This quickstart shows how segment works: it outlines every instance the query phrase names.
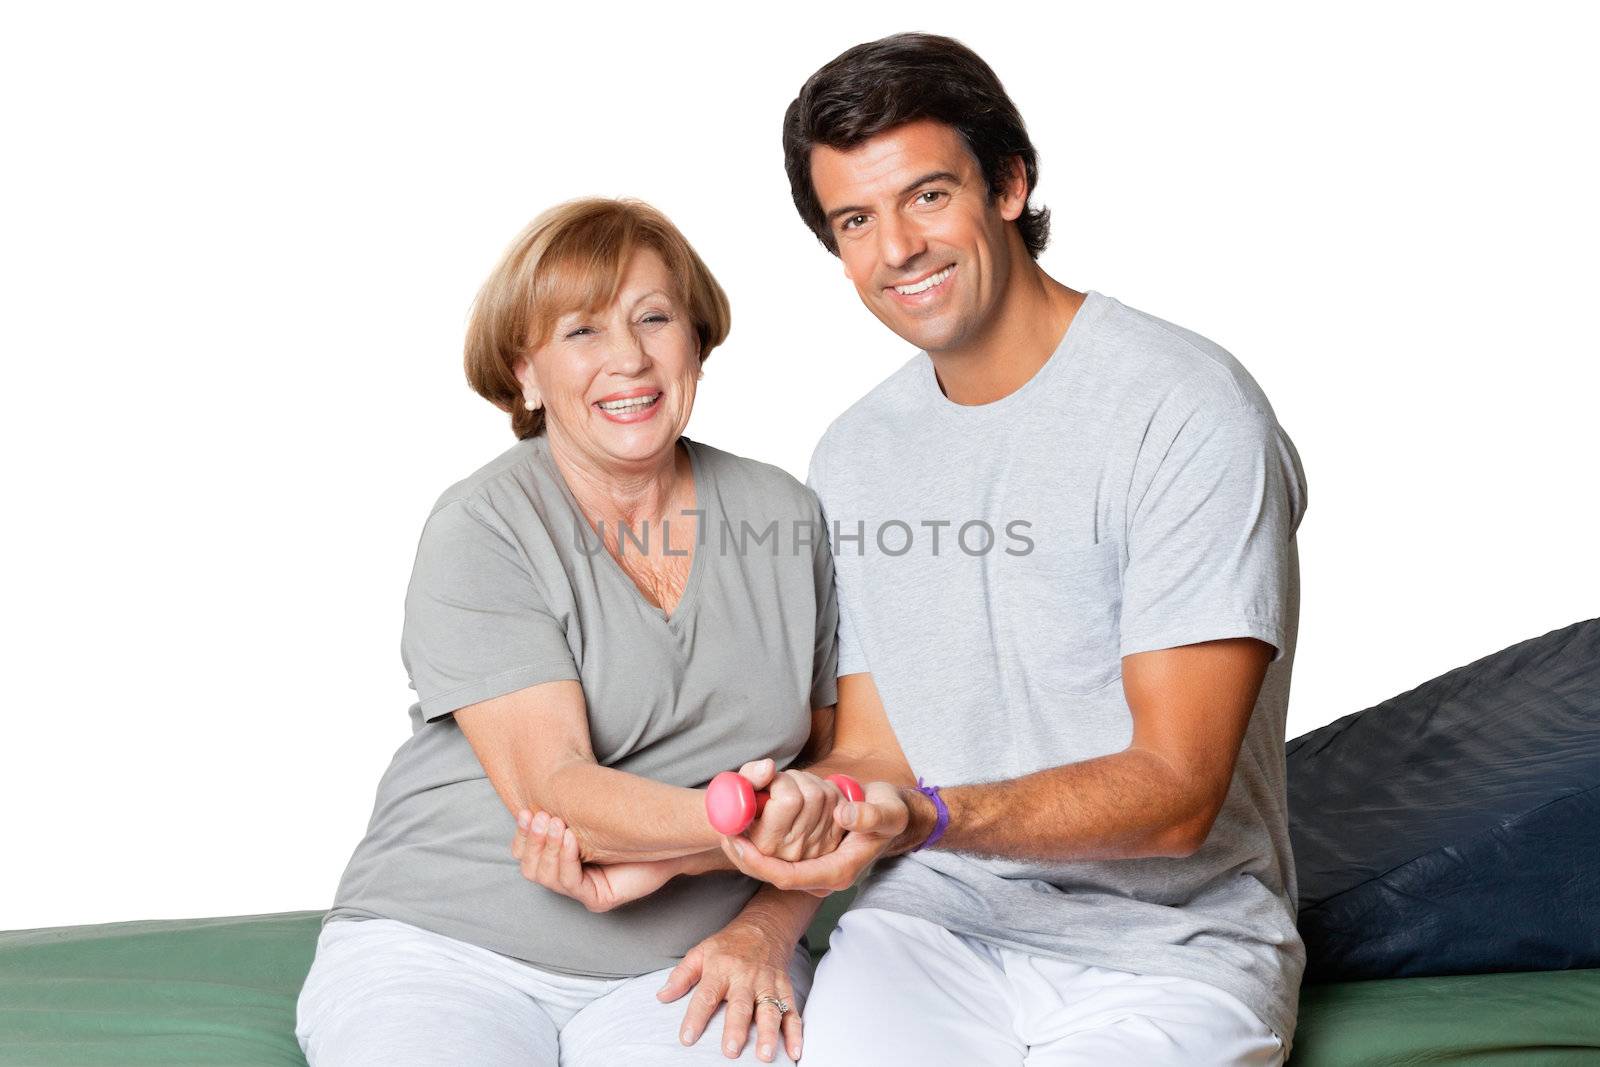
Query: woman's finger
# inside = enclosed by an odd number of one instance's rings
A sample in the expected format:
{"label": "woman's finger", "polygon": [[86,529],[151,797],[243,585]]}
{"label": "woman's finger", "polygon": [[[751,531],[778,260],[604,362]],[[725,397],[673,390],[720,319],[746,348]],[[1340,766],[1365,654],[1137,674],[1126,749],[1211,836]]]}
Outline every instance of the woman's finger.
{"label": "woman's finger", "polygon": [[531,881],[538,881],[538,863],[541,853],[545,828],[548,821],[548,814],[540,810],[533,814],[528,828],[525,834],[521,835],[521,854],[519,858],[524,877]]}
{"label": "woman's finger", "polygon": [[[769,1062],[774,1058],[781,1023],[787,1014],[779,1011],[777,1007],[769,1000],[753,1006],[756,1029],[756,1055],[759,1060]],[[775,974],[768,972],[765,976],[766,984],[757,984],[757,996],[764,992],[771,992],[788,1002],[782,986],[778,982]]]}
{"label": "woman's finger", "polygon": [[552,817],[547,823],[544,836],[538,844],[540,850],[537,865],[537,879],[540,884],[549,888],[556,888],[560,887],[559,874],[561,840],[565,827],[560,819]]}
{"label": "woman's finger", "polygon": [[[797,828],[803,832],[804,826],[799,824],[805,799],[792,776],[785,774],[775,778],[768,788],[769,797],[759,818],[749,827],[748,836],[757,849],[769,855],[781,855]],[[789,855],[780,858],[794,858]]]}
{"label": "woman's finger", "polygon": [[738,1058],[747,1042],[753,1014],[753,1000],[755,995],[751,977],[741,977],[731,982],[726,995],[725,1023],[722,1044],[724,1054],[730,1058]]}
{"label": "woman's finger", "polygon": [[523,856],[527,843],[527,831],[532,819],[532,812],[527,809],[522,809],[517,813],[516,824],[517,828],[512,845],[512,856],[520,861]]}
{"label": "woman's finger", "polygon": [[791,1060],[798,1062],[801,1058],[803,1047],[803,1028],[801,1012],[791,984],[785,975],[783,980],[785,991],[783,995],[786,1002],[791,1006],[791,1010],[783,1015],[781,1026],[785,1047]]}
{"label": "woman's finger", "polygon": [[681,1043],[691,1045],[697,1041],[724,998],[727,987],[726,977],[716,968],[706,968],[689,1001],[680,1035]]}
{"label": "woman's finger", "polygon": [[664,1003],[669,1003],[681,997],[696,985],[701,975],[703,964],[703,951],[697,946],[684,956],[669,974],[665,983],[655,996]]}
{"label": "woman's finger", "polygon": [[740,767],[738,773],[749,781],[755,789],[764,789],[768,786],[777,774],[775,759],[764,758],[759,760],[748,762]]}
{"label": "woman's finger", "polygon": [[568,827],[563,833],[559,849],[557,866],[559,885],[566,894],[578,899],[588,905],[593,894],[585,894],[586,880],[583,873],[583,866],[579,857],[579,849],[576,835]]}

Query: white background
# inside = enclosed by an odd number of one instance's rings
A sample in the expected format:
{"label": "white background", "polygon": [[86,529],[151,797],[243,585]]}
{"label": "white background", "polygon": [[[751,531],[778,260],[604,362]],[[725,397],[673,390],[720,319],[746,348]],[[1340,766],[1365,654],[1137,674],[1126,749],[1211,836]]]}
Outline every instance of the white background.
{"label": "white background", "polygon": [[1201,5],[843,5],[653,6],[358,7],[273,5],[40,5],[0,26],[3,245],[4,669],[6,706],[0,734],[0,928],[324,907],[366,822],[377,779],[407,732],[408,684],[398,656],[403,594],[422,520],[440,490],[513,443],[504,417],[467,390],[459,362],[468,303],[505,243],[540,209],[577,194],[640,195],[682,226],[731,294],[735,330],[708,365],[690,434],[803,475],[810,449],[831,418],[911,354],[866,312],[790,207],[778,140],[781,111],[811,70],[853,43],[908,28],[953,33],[990,60],[1021,107],[1042,157],[1039,199],[1055,211],[1050,273],[1202,332],[1233,352],[1262,384],[1306,463],[1310,506],[1300,533],[1304,597],[1289,730],[1293,736],[1516,641],[1595,615],[1597,343],[1596,18],[1582,7],[1447,4]]}

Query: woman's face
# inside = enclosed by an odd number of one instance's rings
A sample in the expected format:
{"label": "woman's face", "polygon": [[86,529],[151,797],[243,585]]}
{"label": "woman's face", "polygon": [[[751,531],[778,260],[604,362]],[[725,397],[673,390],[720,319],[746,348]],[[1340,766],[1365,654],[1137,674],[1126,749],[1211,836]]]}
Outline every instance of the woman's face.
{"label": "woman's face", "polygon": [[576,458],[602,469],[632,470],[673,461],[672,448],[690,419],[699,373],[699,341],[694,327],[676,294],[679,289],[658,252],[642,247],[630,259],[615,303],[597,312],[574,311],[559,318],[549,339],[516,368],[526,396],[542,402],[551,441],[576,453]]}

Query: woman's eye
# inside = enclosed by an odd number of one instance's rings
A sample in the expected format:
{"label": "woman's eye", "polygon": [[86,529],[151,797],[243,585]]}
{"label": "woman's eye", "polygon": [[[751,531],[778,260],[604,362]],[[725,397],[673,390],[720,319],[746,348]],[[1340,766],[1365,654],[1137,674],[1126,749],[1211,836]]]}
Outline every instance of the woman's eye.
{"label": "woman's eye", "polygon": [[578,327],[572,330],[565,335],[566,338],[573,338],[593,333],[592,327]]}
{"label": "woman's eye", "polygon": [[671,320],[665,313],[649,313],[641,321],[645,323],[664,323]]}

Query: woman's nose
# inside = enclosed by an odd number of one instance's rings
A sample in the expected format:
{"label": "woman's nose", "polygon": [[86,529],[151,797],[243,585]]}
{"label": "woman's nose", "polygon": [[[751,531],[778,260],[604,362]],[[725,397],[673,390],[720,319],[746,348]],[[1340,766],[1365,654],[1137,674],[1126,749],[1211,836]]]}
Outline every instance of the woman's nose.
{"label": "woman's nose", "polygon": [[650,357],[642,338],[634,330],[625,330],[615,334],[617,342],[610,347],[608,354],[607,369],[621,375],[637,375],[650,365]]}

